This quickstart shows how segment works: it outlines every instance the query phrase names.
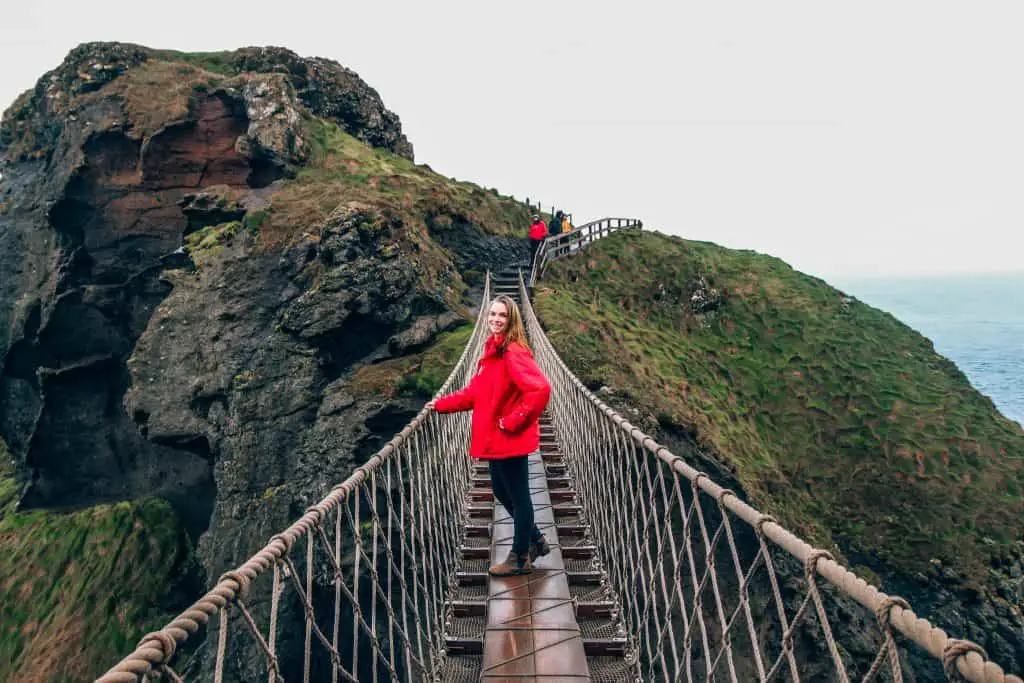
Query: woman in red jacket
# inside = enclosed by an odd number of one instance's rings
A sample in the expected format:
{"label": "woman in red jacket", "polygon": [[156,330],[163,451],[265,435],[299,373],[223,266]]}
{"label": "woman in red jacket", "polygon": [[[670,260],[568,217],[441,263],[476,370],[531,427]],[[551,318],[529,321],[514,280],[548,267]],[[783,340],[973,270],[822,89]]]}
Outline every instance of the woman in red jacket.
{"label": "woman in red jacket", "polygon": [[499,296],[491,303],[488,313],[489,336],[475,376],[466,388],[427,403],[427,407],[442,413],[472,410],[472,430],[469,456],[489,461],[492,488],[495,497],[513,517],[514,535],[511,552],[505,561],[489,568],[490,575],[505,576],[531,573],[533,559],[550,551],[549,547],[534,521],[534,511],[529,488],[528,455],[539,448],[539,417],[546,406],[550,395],[550,384],[534,360],[526,339],[522,318],[517,304],[507,296]]}
{"label": "woman in red jacket", "polygon": [[537,252],[548,235],[548,228],[537,212],[532,215],[532,222],[530,226],[529,233],[531,248],[531,264],[535,261]]}

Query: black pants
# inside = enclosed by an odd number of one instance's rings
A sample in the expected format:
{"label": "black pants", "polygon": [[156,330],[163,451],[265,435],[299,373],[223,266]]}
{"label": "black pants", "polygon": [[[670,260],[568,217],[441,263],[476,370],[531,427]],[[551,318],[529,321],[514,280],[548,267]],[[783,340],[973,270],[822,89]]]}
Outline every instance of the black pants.
{"label": "black pants", "polygon": [[529,483],[528,454],[504,459],[489,461],[492,489],[496,498],[512,516],[514,524],[514,534],[512,550],[520,555],[528,552],[532,540],[539,539],[542,535],[536,526],[533,506],[530,494]]}
{"label": "black pants", "polygon": [[531,264],[536,260],[536,256],[537,252],[542,244],[543,244],[543,240],[538,240],[530,239],[531,247]]}

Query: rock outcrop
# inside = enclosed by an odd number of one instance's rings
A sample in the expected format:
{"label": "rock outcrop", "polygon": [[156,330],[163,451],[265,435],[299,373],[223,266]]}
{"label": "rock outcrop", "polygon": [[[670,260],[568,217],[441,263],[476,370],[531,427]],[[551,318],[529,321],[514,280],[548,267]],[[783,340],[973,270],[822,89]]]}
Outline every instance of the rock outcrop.
{"label": "rock outcrop", "polygon": [[[186,55],[115,43],[82,44],[5,113],[0,133],[0,432],[16,464],[22,508],[80,508],[108,501],[164,497],[184,520],[209,578],[238,564],[399,430],[423,402],[393,389],[364,392],[355,376],[370,364],[420,350],[468,315],[467,287],[455,266],[482,252],[497,265],[519,258],[526,246],[512,236],[527,224],[528,208],[415,167],[398,119],[356,74],[327,59],[306,59],[279,48],[251,48],[215,55]],[[413,192],[396,203],[376,187],[403,183],[403,174],[417,174],[416,189],[430,200],[424,209]],[[449,212],[460,219],[459,239],[445,242],[432,222]],[[310,132],[345,141],[347,157],[334,159],[337,151]],[[324,186],[308,189],[302,168]]]}

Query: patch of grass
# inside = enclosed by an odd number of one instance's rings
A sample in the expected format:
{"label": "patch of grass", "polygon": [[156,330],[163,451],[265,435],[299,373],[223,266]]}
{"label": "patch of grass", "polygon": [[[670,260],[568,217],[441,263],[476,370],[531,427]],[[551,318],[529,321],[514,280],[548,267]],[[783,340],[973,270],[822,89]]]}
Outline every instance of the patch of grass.
{"label": "patch of grass", "polygon": [[451,223],[473,223],[489,234],[526,236],[529,223],[529,211],[525,204],[499,197],[471,183],[454,182],[422,166],[387,151],[374,148],[347,134],[337,125],[324,119],[310,118],[304,124],[305,138],[310,147],[310,161],[294,180],[284,183],[282,190],[274,195],[262,239],[268,245],[289,240],[299,231],[318,225],[337,207],[350,203],[371,205],[386,213],[400,218],[402,222],[426,236],[426,220],[441,217]]}
{"label": "patch of grass", "polygon": [[229,243],[243,227],[242,221],[231,221],[224,223],[205,227],[186,236],[184,246],[185,250],[198,268],[208,263],[218,255],[225,245]]}
{"label": "patch of grass", "polygon": [[377,397],[382,398],[390,398],[397,395],[400,378],[406,375],[414,367],[416,360],[411,355],[372,364],[359,366],[353,374],[349,384],[351,393],[355,398],[364,399]]}
{"label": "patch of grass", "polygon": [[355,398],[392,397],[401,395],[430,398],[437,392],[454,367],[472,333],[473,325],[466,322],[455,329],[441,334],[423,351],[357,368],[348,383],[348,389]]}
{"label": "patch of grass", "polygon": [[258,236],[261,227],[267,218],[267,210],[257,210],[247,213],[244,219],[244,224],[247,231],[254,236]]}
{"label": "patch of grass", "polygon": [[131,69],[99,90],[82,96],[83,100],[113,97],[119,98],[124,102],[125,112],[133,125],[127,134],[136,139],[142,139],[157,132],[164,127],[187,119],[195,91],[212,88],[221,81],[219,76],[182,62],[173,62],[150,60]]}
{"label": "patch of grass", "polygon": [[[588,385],[608,384],[666,424],[695,435],[699,447],[730,465],[754,504],[813,542],[855,551],[874,561],[908,572],[924,571],[933,557],[954,568],[967,584],[980,588],[990,559],[1024,534],[1024,432],[977,392],[953,363],[936,353],[931,342],[894,318],[768,256],[646,232],[626,231],[602,240],[579,256],[555,263],[536,292],[536,308],[557,350]],[[695,313],[691,300],[702,280],[723,297],[717,311]]]}
{"label": "patch of grass", "polygon": [[0,442],[0,583],[0,680],[54,682],[90,680],[101,674],[131,650],[144,634],[158,628],[180,610],[178,591],[194,563],[189,542],[168,503],[155,499],[98,506],[67,514],[41,510],[14,513],[15,489],[5,446]]}
{"label": "patch of grass", "polygon": [[185,239],[186,249],[192,253],[206,249],[211,249],[221,246],[230,240],[242,228],[242,223],[237,220],[224,223],[208,226],[188,235]]}
{"label": "patch of grass", "polygon": [[239,73],[234,60],[235,52],[231,51],[205,52],[182,52],[171,50],[154,50],[154,56],[168,61],[181,62],[205,71],[226,76],[233,76]]}
{"label": "patch of grass", "polygon": [[430,398],[438,391],[454,367],[473,332],[473,325],[467,323],[451,331],[440,334],[433,344],[423,352],[409,357],[413,361],[411,367],[396,380],[396,388],[403,393]]}

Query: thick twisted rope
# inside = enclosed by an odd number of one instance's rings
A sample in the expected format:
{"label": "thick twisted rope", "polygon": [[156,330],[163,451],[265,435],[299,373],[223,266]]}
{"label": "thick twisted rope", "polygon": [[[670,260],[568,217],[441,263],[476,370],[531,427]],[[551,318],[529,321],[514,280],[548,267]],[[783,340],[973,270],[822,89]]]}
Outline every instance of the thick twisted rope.
{"label": "thick twisted rope", "polygon": [[[837,676],[845,681],[847,664],[833,635],[818,580],[876,614],[882,643],[866,680],[872,680],[887,659],[894,681],[903,680],[893,632],[897,632],[941,662],[950,678],[978,683],[1024,683],[989,659],[977,644],[952,638],[915,613],[904,600],[883,593],[834,560],[824,549],[815,548],[745,502],[644,433],[592,393],[565,365],[543,332],[521,283],[524,317],[538,361],[553,384],[551,411],[562,438],[565,455],[587,517],[591,519],[611,585],[623,601],[626,621],[639,643],[651,672],[687,681],[703,677],[693,672],[702,660],[707,677],[725,660],[728,680],[739,680],[731,658],[732,641],[738,634],[732,624],[747,622],[746,644],[758,660],[762,653],[747,618],[749,602],[746,594],[755,565],[764,566],[783,635],[779,653],[765,669],[756,661],[750,675],[758,680],[772,680],[787,666],[791,680],[799,681],[793,636],[814,612]],[[787,617],[782,584],[777,580],[774,556],[779,550],[805,567],[806,594],[794,617]],[[728,619],[722,616],[723,595],[716,586],[715,556],[724,528],[734,566],[738,593]],[[730,518],[741,520],[757,538],[759,547],[745,572],[732,537]],[[645,484],[654,462],[672,478],[688,480],[694,493],[688,501],[677,485],[653,487]],[[716,502],[722,511],[716,528],[709,531],[700,498]],[[643,522],[660,512],[668,533],[653,535]],[[667,658],[664,642],[683,642],[683,653]],[[680,545],[665,549],[663,544],[678,535]],[[661,583],[672,587],[662,592]]]}

